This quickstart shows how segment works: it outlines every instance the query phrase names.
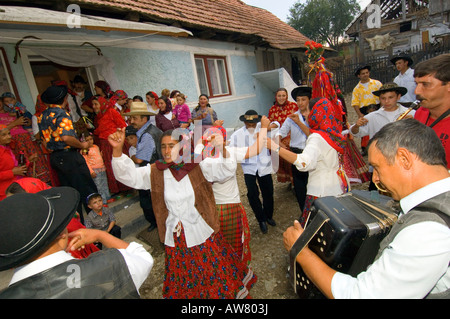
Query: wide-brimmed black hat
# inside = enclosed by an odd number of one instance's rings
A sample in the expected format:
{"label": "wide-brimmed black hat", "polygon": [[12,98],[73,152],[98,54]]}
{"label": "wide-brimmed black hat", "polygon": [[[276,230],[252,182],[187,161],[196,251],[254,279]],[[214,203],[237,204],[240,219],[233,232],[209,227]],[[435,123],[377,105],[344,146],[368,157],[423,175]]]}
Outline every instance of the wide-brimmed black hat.
{"label": "wide-brimmed black hat", "polygon": [[383,85],[382,86],[379,90],[375,91],[372,92],[373,95],[378,96],[386,92],[396,92],[402,95],[402,96],[406,94],[407,92],[407,88],[399,86],[398,85],[398,84],[391,82],[393,83],[387,83]]}
{"label": "wide-brimmed black hat", "polygon": [[371,66],[369,65],[362,65],[358,67],[355,70],[355,76],[358,76],[359,75],[361,70],[365,69],[369,69],[367,70],[371,71]]}
{"label": "wide-brimmed black hat", "polygon": [[394,64],[395,65],[398,60],[403,59],[403,60],[408,61],[408,65],[410,68],[413,64],[414,63],[411,57],[407,55],[401,54],[394,57],[390,60],[392,64]]}
{"label": "wide-brimmed black hat", "polygon": [[257,123],[261,121],[262,115],[258,115],[258,113],[254,110],[249,110],[243,115],[242,115],[239,117],[240,121],[252,123]]}
{"label": "wide-brimmed black hat", "polygon": [[307,96],[311,97],[312,93],[312,88],[307,86],[300,86],[291,91],[291,95],[294,100],[296,100],[297,96]]}
{"label": "wide-brimmed black hat", "polygon": [[53,104],[60,103],[68,93],[68,88],[65,86],[55,86],[53,85],[49,87],[41,94],[41,99],[44,103],[49,104]]}
{"label": "wide-brimmed black hat", "polygon": [[72,219],[77,208],[80,196],[76,189],[69,187],[56,187],[33,194],[31,193],[24,193],[16,194],[6,198],[0,202],[0,271],[6,270],[20,265],[44,252],[48,247],[66,227]]}

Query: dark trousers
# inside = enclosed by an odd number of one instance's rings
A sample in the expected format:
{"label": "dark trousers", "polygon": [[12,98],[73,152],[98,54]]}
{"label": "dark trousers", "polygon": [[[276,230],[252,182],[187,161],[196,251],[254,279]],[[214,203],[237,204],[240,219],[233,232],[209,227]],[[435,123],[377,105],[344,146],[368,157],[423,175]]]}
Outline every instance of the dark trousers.
{"label": "dark trousers", "polygon": [[84,225],[84,219],[82,209],[83,204],[86,212],[90,210],[87,206],[86,199],[90,194],[99,192],[92,178],[88,167],[83,156],[74,149],[67,151],[58,151],[50,153],[50,163],[52,167],[56,172],[61,186],[67,186],[72,187],[80,193],[80,201],[78,205],[78,211],[81,221]]}
{"label": "dark trousers", "polygon": [[[295,165],[292,165],[292,174],[295,194],[299,205],[300,211],[303,212],[306,198],[307,186],[309,173],[307,172],[303,172],[299,171]],[[304,150],[292,147],[291,146],[291,151],[297,154],[301,154]]]}
{"label": "dark trousers", "polygon": [[302,172],[297,169],[295,165],[292,165],[292,173],[293,179],[294,189],[298,204],[299,204],[300,211],[303,212],[306,198],[307,187],[309,174],[308,172]]}
{"label": "dark trousers", "polygon": [[[271,174],[266,175],[261,177],[257,173],[256,175],[244,174],[245,183],[247,188],[247,196],[250,205],[253,211],[258,222],[264,222],[273,217],[274,204],[273,193],[273,182]],[[259,198],[260,190],[262,195],[262,204]]]}
{"label": "dark trousers", "polygon": [[144,216],[147,221],[151,224],[156,226],[156,220],[153,209],[152,204],[151,194],[150,190],[138,190],[139,195],[140,205],[143,210]]}

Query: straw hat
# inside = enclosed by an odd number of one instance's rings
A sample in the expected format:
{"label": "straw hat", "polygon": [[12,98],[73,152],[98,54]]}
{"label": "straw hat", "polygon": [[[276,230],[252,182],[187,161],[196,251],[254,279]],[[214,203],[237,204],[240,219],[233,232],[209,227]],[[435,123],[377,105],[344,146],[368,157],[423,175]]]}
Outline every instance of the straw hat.
{"label": "straw hat", "polygon": [[149,111],[148,112],[147,104],[143,102],[133,102],[131,103],[130,112],[126,113],[126,116],[141,115],[148,115],[152,116],[157,114]]}

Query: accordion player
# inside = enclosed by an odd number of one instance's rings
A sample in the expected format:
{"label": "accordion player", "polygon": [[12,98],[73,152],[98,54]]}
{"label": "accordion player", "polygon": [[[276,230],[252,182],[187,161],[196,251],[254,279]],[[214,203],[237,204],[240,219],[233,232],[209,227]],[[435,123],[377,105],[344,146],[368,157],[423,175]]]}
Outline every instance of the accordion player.
{"label": "accordion player", "polygon": [[303,233],[294,244],[290,251],[290,277],[297,295],[303,299],[313,299],[325,297],[304,273],[300,265],[296,261],[296,257],[307,244],[309,249],[319,256],[328,266],[340,272],[355,276],[366,269],[373,261],[378,251],[379,243],[389,232],[392,226],[397,220],[400,209],[398,203],[386,196],[380,195],[375,191],[370,192],[355,190],[343,195],[318,198],[314,202]]}

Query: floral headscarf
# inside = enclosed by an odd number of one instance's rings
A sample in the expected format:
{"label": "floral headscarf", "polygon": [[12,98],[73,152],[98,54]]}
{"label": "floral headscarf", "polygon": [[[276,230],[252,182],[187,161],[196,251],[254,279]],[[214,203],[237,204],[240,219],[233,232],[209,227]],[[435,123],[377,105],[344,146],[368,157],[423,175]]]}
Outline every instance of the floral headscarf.
{"label": "floral headscarf", "polygon": [[213,136],[215,134],[221,134],[223,137],[224,141],[226,141],[226,130],[221,126],[216,126],[206,129],[202,137],[202,140],[206,142],[206,144],[202,152],[203,158],[218,158],[220,153],[216,152],[215,153],[215,148],[210,141],[207,141],[209,137]]}
{"label": "floral headscarf", "polygon": [[337,114],[334,106],[327,98],[318,98],[310,100],[312,105],[314,103],[308,118],[310,128],[312,132],[320,134],[328,143],[331,146],[337,151],[342,154],[344,152],[345,142],[346,138],[341,134],[342,130],[342,121],[338,119],[341,114]]}

